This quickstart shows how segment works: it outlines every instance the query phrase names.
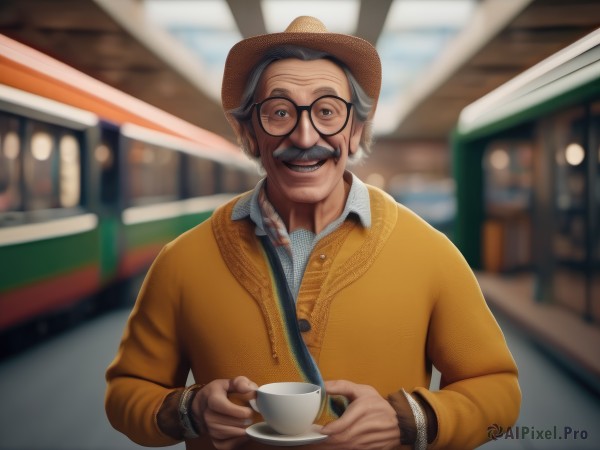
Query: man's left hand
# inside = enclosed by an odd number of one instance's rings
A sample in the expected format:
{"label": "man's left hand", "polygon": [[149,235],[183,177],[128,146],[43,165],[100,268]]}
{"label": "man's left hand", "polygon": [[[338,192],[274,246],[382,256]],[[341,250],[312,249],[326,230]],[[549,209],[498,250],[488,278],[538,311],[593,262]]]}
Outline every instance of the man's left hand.
{"label": "man's left hand", "polygon": [[355,449],[368,450],[377,450],[397,448],[400,446],[400,431],[396,413],[387,400],[380,396],[374,388],[368,385],[362,385],[343,380],[325,381],[325,389],[328,395],[343,395],[351,402],[341,417],[323,427],[320,432],[329,436],[321,445],[325,448],[351,450]]}

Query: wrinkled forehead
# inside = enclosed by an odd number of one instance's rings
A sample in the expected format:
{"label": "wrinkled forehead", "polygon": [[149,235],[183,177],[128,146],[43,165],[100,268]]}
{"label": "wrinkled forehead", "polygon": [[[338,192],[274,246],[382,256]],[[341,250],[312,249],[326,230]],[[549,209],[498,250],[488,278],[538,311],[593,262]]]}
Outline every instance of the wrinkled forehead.
{"label": "wrinkled forehead", "polygon": [[327,59],[318,59],[306,61],[293,58],[289,58],[272,62],[266,67],[261,76],[257,87],[256,98],[261,99],[274,96],[282,96],[301,101],[308,101],[322,95],[336,95],[350,101],[350,86],[346,75],[342,68],[334,62]]}

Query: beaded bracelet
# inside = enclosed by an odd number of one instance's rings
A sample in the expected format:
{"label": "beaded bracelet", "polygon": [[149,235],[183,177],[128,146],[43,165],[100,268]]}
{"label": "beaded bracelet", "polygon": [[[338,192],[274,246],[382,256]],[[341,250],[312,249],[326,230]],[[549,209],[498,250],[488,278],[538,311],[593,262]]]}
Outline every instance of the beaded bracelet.
{"label": "beaded bracelet", "polygon": [[201,385],[192,385],[185,388],[180,398],[178,410],[179,414],[180,423],[184,431],[184,435],[183,435],[185,439],[191,439],[198,438],[199,434],[194,426],[190,417],[190,411],[191,413],[190,405],[193,391],[201,388]]}

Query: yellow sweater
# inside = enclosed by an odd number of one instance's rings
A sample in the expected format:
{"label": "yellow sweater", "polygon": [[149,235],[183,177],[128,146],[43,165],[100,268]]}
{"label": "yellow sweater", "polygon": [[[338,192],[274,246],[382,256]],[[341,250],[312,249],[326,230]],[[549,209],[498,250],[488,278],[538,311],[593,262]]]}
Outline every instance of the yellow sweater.
{"label": "yellow sweater", "polygon": [[[324,380],[344,379],[374,386],[383,397],[402,388],[420,393],[431,405],[438,419],[438,435],[431,448],[464,450],[478,446],[487,440],[487,428],[494,423],[505,428],[517,421],[521,397],[517,379],[517,369],[500,330],[484,300],[471,270],[452,242],[378,189],[370,188],[372,227],[366,230],[350,219],[318,243],[307,265],[296,305],[297,318],[309,320],[310,330],[301,334]],[[251,221],[231,221],[230,216],[235,200],[217,210],[211,218],[168,244],[157,258],[147,276],[127,326],[117,356],[107,372],[106,411],[113,426],[144,446],[161,446],[176,443],[158,430],[155,416],[164,398],[174,389],[184,385],[190,368],[197,383],[244,375],[258,384],[304,379],[301,368],[290,349],[290,337],[286,330],[271,269]],[[440,391],[429,391],[432,364],[443,374]],[[207,439],[188,440],[187,449],[213,449]],[[264,448],[253,442],[247,448]]]}

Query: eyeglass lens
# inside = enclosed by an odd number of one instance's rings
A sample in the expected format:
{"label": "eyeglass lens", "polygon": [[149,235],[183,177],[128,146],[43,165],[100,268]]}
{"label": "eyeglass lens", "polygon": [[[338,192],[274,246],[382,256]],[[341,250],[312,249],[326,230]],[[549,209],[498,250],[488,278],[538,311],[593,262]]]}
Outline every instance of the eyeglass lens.
{"label": "eyeglass lens", "polygon": [[[262,103],[260,109],[260,117],[261,123],[265,131],[270,134],[276,136],[283,136],[289,134],[295,128],[299,118],[299,109],[291,100],[284,98],[271,98]],[[320,134],[327,135],[335,134],[343,129],[347,121],[349,113],[349,109],[346,103],[341,99],[329,96],[325,96],[318,99],[310,105],[310,119],[314,127]]]}

